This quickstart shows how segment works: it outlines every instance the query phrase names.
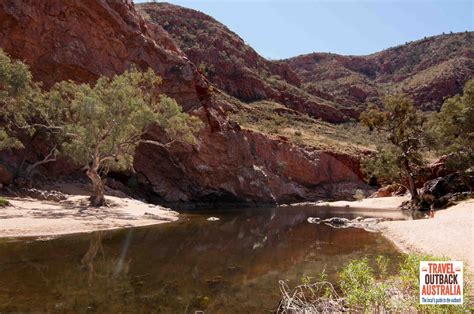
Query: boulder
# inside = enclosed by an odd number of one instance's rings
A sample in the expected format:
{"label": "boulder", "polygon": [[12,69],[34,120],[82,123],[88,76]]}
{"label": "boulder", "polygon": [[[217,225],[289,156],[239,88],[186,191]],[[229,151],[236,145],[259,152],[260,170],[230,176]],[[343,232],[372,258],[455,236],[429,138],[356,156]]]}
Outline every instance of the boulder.
{"label": "boulder", "polygon": [[384,186],[382,187],[370,196],[370,198],[377,198],[384,197],[399,196],[404,195],[407,191],[406,187],[403,186],[399,184],[392,184],[390,185]]}
{"label": "boulder", "polygon": [[456,201],[468,197],[474,190],[474,174],[471,170],[466,172],[457,172],[449,174],[443,177],[439,177],[435,179],[426,182],[420,192],[423,208],[427,208],[431,207],[438,208],[443,208]]}

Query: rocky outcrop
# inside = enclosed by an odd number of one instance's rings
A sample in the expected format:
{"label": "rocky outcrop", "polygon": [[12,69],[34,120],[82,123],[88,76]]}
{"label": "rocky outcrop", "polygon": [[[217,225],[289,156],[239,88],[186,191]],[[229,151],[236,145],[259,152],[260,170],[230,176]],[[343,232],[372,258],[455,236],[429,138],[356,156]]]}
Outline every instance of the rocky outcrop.
{"label": "rocky outcrop", "polygon": [[421,207],[424,209],[429,209],[430,207],[437,208],[444,208],[454,204],[453,202],[470,197],[472,197],[474,190],[474,173],[469,170],[465,172],[458,172],[452,173],[443,177],[439,177],[426,182],[421,190]]}
{"label": "rocky outcrop", "polygon": [[[162,92],[176,98],[186,111],[201,118],[205,126],[198,138],[200,144],[193,146],[178,144],[167,150],[143,145],[138,148],[135,163],[139,188],[156,200],[170,202],[207,202],[211,201],[272,203],[306,199],[335,198],[353,194],[353,189],[363,187],[357,158],[340,153],[309,151],[263,134],[242,130],[239,125],[229,120],[222,108],[232,108],[226,97],[213,97],[206,80],[173,40],[159,24],[146,22],[136,13],[133,3],[125,0],[17,1],[8,0],[0,3],[0,46],[13,57],[25,61],[30,67],[36,79],[42,81],[46,88],[58,81],[66,79],[93,83],[99,75],[111,75],[122,72],[132,66],[143,68],[151,67],[163,77]],[[288,82],[298,83],[286,66],[272,64],[273,69]],[[162,138],[161,130],[155,130],[146,136],[153,138]],[[55,164],[47,174],[58,173],[53,171],[69,168]],[[43,150],[35,150],[35,154],[28,154],[27,161],[33,162],[36,154]]]}
{"label": "rocky outcrop", "polygon": [[356,228],[360,228],[365,230],[369,232],[380,232],[379,227],[376,225],[379,223],[388,220],[384,218],[369,218],[357,217],[351,220],[347,218],[341,217],[335,217],[324,219],[317,217],[308,217],[307,219],[308,223],[313,224],[317,224],[317,225],[322,223],[333,228],[337,229]]}
{"label": "rocky outcrop", "polygon": [[400,196],[404,195],[407,191],[407,189],[405,186],[395,183],[396,184],[392,184],[385,186],[383,186],[370,196],[370,198],[379,198],[383,197]]}

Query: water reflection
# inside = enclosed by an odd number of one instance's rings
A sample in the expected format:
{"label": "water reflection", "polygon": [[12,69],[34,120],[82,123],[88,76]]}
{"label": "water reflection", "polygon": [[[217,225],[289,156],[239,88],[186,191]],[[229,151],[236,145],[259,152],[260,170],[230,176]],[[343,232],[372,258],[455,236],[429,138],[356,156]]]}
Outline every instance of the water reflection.
{"label": "water reflection", "polygon": [[[278,279],[288,279],[293,285],[304,275],[314,275],[325,268],[330,277],[334,277],[341,266],[354,258],[365,256],[383,254],[396,259],[398,254],[393,246],[381,236],[358,229],[334,229],[328,226],[310,224],[306,222],[308,216],[330,217],[334,214],[323,209],[279,208],[215,213],[211,214],[221,219],[213,222],[205,220],[210,216],[205,213],[183,215],[178,222],[152,227],[63,237],[50,241],[0,243],[0,311],[36,311],[113,312],[125,310],[135,312],[193,312],[200,309],[219,313],[238,312],[264,312],[274,310],[279,301]],[[344,211],[336,215],[353,219],[361,214]]]}

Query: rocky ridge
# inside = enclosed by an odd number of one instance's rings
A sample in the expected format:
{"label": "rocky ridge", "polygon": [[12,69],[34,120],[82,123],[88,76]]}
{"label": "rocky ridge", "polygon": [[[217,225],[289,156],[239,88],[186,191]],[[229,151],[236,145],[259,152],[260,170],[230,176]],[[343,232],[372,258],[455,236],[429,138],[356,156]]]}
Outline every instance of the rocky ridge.
{"label": "rocky ridge", "polygon": [[137,5],[138,12],[150,23],[163,27],[175,40],[187,56],[197,65],[201,72],[215,85],[230,95],[246,102],[252,102],[260,100],[273,100],[283,104],[289,108],[308,114],[313,117],[336,123],[346,121],[349,117],[332,101],[307,92],[300,88],[300,79],[292,68],[285,62],[267,60],[246,44],[242,38],[211,17],[198,11],[166,3],[146,3]]}
{"label": "rocky ridge", "polygon": [[452,96],[461,92],[465,82],[474,76],[474,32],[469,32],[435,36],[408,43],[366,56],[345,56],[327,53],[313,53],[299,56],[285,60],[298,75],[301,80],[303,88],[308,92],[333,101],[344,107],[353,109],[357,112],[363,110],[367,102],[380,103],[384,93],[404,92],[412,96],[415,104],[424,110],[439,110],[444,98]]}
{"label": "rocky ridge", "polygon": [[245,102],[254,102],[260,100],[270,100],[278,102],[290,108],[330,122],[343,122],[357,117],[369,101],[380,104],[384,94],[403,91],[413,97],[415,104],[424,110],[438,110],[445,98],[460,93],[465,82],[474,76],[474,37],[473,32],[450,34],[435,36],[408,43],[366,56],[346,56],[329,53],[312,53],[284,60],[269,61],[265,59],[249,46],[237,35],[220,22],[201,12],[167,3],[146,3],[137,5],[138,10],[145,19],[163,27],[179,45],[183,51],[212,83],[229,94]]}

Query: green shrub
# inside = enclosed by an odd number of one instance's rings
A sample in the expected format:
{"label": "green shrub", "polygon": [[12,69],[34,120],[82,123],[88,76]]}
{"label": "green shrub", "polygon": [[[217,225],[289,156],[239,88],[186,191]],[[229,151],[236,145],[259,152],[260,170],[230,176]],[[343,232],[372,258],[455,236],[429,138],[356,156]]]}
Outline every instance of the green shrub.
{"label": "green shrub", "polygon": [[5,207],[10,205],[9,201],[1,197],[0,198],[0,207]]}
{"label": "green shrub", "polygon": [[[295,288],[295,292],[301,292],[299,296],[311,296],[311,298],[301,298],[294,302],[290,300],[288,305],[304,308],[317,307],[326,304],[327,298],[332,298],[331,304],[335,306],[334,311],[362,312],[425,313],[469,313],[469,274],[464,273],[464,288],[463,293],[464,301],[463,305],[419,305],[419,267],[420,261],[438,261],[447,259],[428,255],[408,254],[403,256],[397,270],[392,268],[394,273],[390,276],[388,272],[390,263],[389,257],[379,256],[375,258],[376,269],[370,266],[368,258],[356,259],[347,264],[339,273],[339,290],[342,294],[336,293],[335,290],[327,289],[317,292],[323,292],[315,295],[315,287],[322,286],[327,282],[327,276],[324,270],[315,278],[306,275],[301,278],[301,282],[308,291],[303,291],[301,287]],[[302,292],[309,292],[308,295]]]}
{"label": "green shrub", "polygon": [[390,262],[389,258],[385,257],[387,256],[380,255],[378,257],[377,255],[376,261],[379,272],[379,278],[386,278],[386,277],[388,273],[388,269]]}
{"label": "green shrub", "polygon": [[360,260],[355,260],[346,265],[339,274],[340,280],[340,287],[347,301],[348,305],[354,308],[367,310],[368,309],[377,309],[380,307],[385,308],[388,299],[386,293],[387,287],[385,284],[376,282],[373,268],[369,266],[367,258],[364,258]]}

